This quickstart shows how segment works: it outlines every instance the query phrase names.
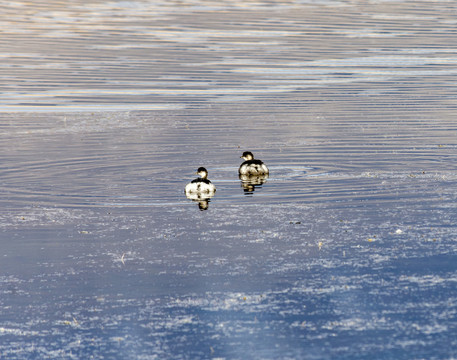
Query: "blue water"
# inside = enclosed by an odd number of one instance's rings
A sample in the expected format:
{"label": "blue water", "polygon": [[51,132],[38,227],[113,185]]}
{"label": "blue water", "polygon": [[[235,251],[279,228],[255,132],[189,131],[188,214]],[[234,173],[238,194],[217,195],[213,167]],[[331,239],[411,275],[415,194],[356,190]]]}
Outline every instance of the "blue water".
{"label": "blue water", "polygon": [[[456,225],[457,206],[455,46],[455,7],[452,2],[364,1],[211,2],[160,2],[138,1],[26,4],[15,1],[0,5],[3,32],[0,41],[0,149],[0,358],[13,359],[129,359],[451,359],[457,357]],[[244,150],[250,150],[270,167],[270,175],[262,185],[246,192],[236,172]],[[184,187],[199,166],[205,166],[217,191],[205,210],[184,196]]]}

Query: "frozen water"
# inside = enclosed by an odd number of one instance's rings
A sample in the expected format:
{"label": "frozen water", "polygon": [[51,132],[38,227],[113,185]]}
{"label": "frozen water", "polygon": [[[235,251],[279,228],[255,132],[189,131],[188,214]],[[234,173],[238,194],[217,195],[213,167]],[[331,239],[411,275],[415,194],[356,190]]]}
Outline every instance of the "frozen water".
{"label": "frozen water", "polygon": [[[0,6],[2,27],[1,45],[0,180],[0,357],[10,359],[85,358],[128,359],[369,359],[451,359],[457,357],[457,204],[455,45],[455,5],[448,1],[309,1],[280,2],[144,1],[47,2],[43,5],[14,1]],[[205,211],[184,196],[184,187],[199,166],[205,166],[218,190]],[[243,150],[250,150],[270,167],[270,178],[246,192],[236,174]]]}

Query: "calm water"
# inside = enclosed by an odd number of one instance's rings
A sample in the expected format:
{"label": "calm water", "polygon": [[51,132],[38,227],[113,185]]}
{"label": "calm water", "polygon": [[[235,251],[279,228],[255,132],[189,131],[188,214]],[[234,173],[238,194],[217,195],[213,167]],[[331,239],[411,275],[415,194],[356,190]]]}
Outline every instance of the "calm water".
{"label": "calm water", "polygon": [[[453,359],[457,357],[457,122],[457,36],[457,5],[452,1],[169,1],[97,1],[90,4],[78,0],[70,3],[50,0],[43,5],[18,1],[0,2],[0,158],[0,357],[10,359],[127,359]],[[236,173],[243,150],[250,150],[270,166],[270,177],[253,191],[245,192]],[[182,192],[199,166],[205,166],[218,190],[204,212]]]}

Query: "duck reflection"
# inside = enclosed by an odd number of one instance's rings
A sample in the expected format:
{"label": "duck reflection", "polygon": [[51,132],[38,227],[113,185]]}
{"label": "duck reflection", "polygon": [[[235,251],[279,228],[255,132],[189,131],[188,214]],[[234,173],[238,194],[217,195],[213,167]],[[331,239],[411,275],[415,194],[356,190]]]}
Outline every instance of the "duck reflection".
{"label": "duck reflection", "polygon": [[198,208],[202,211],[207,210],[209,206],[210,198],[211,200],[212,195],[200,193],[186,193],[186,197],[191,200],[198,203]]}
{"label": "duck reflection", "polygon": [[256,175],[244,175],[240,174],[239,177],[241,181],[241,187],[243,188],[245,196],[246,195],[252,195],[256,188],[261,188],[261,187],[266,181],[268,177],[268,174]]}

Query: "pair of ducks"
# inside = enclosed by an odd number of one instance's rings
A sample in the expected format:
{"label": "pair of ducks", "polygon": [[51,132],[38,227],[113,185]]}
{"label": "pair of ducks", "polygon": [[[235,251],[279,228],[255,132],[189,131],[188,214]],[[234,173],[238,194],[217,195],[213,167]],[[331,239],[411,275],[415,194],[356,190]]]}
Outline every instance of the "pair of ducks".
{"label": "pair of ducks", "polygon": [[[252,153],[253,152],[245,151],[241,157],[245,160],[239,167],[239,176],[263,176],[269,174],[269,170],[265,164],[261,160],[255,159]],[[206,194],[211,196],[215,193],[216,189],[214,185],[207,179],[208,171],[203,167],[198,168],[197,173],[200,177],[192,181],[186,185],[185,190],[186,195],[190,196],[194,194]]]}

